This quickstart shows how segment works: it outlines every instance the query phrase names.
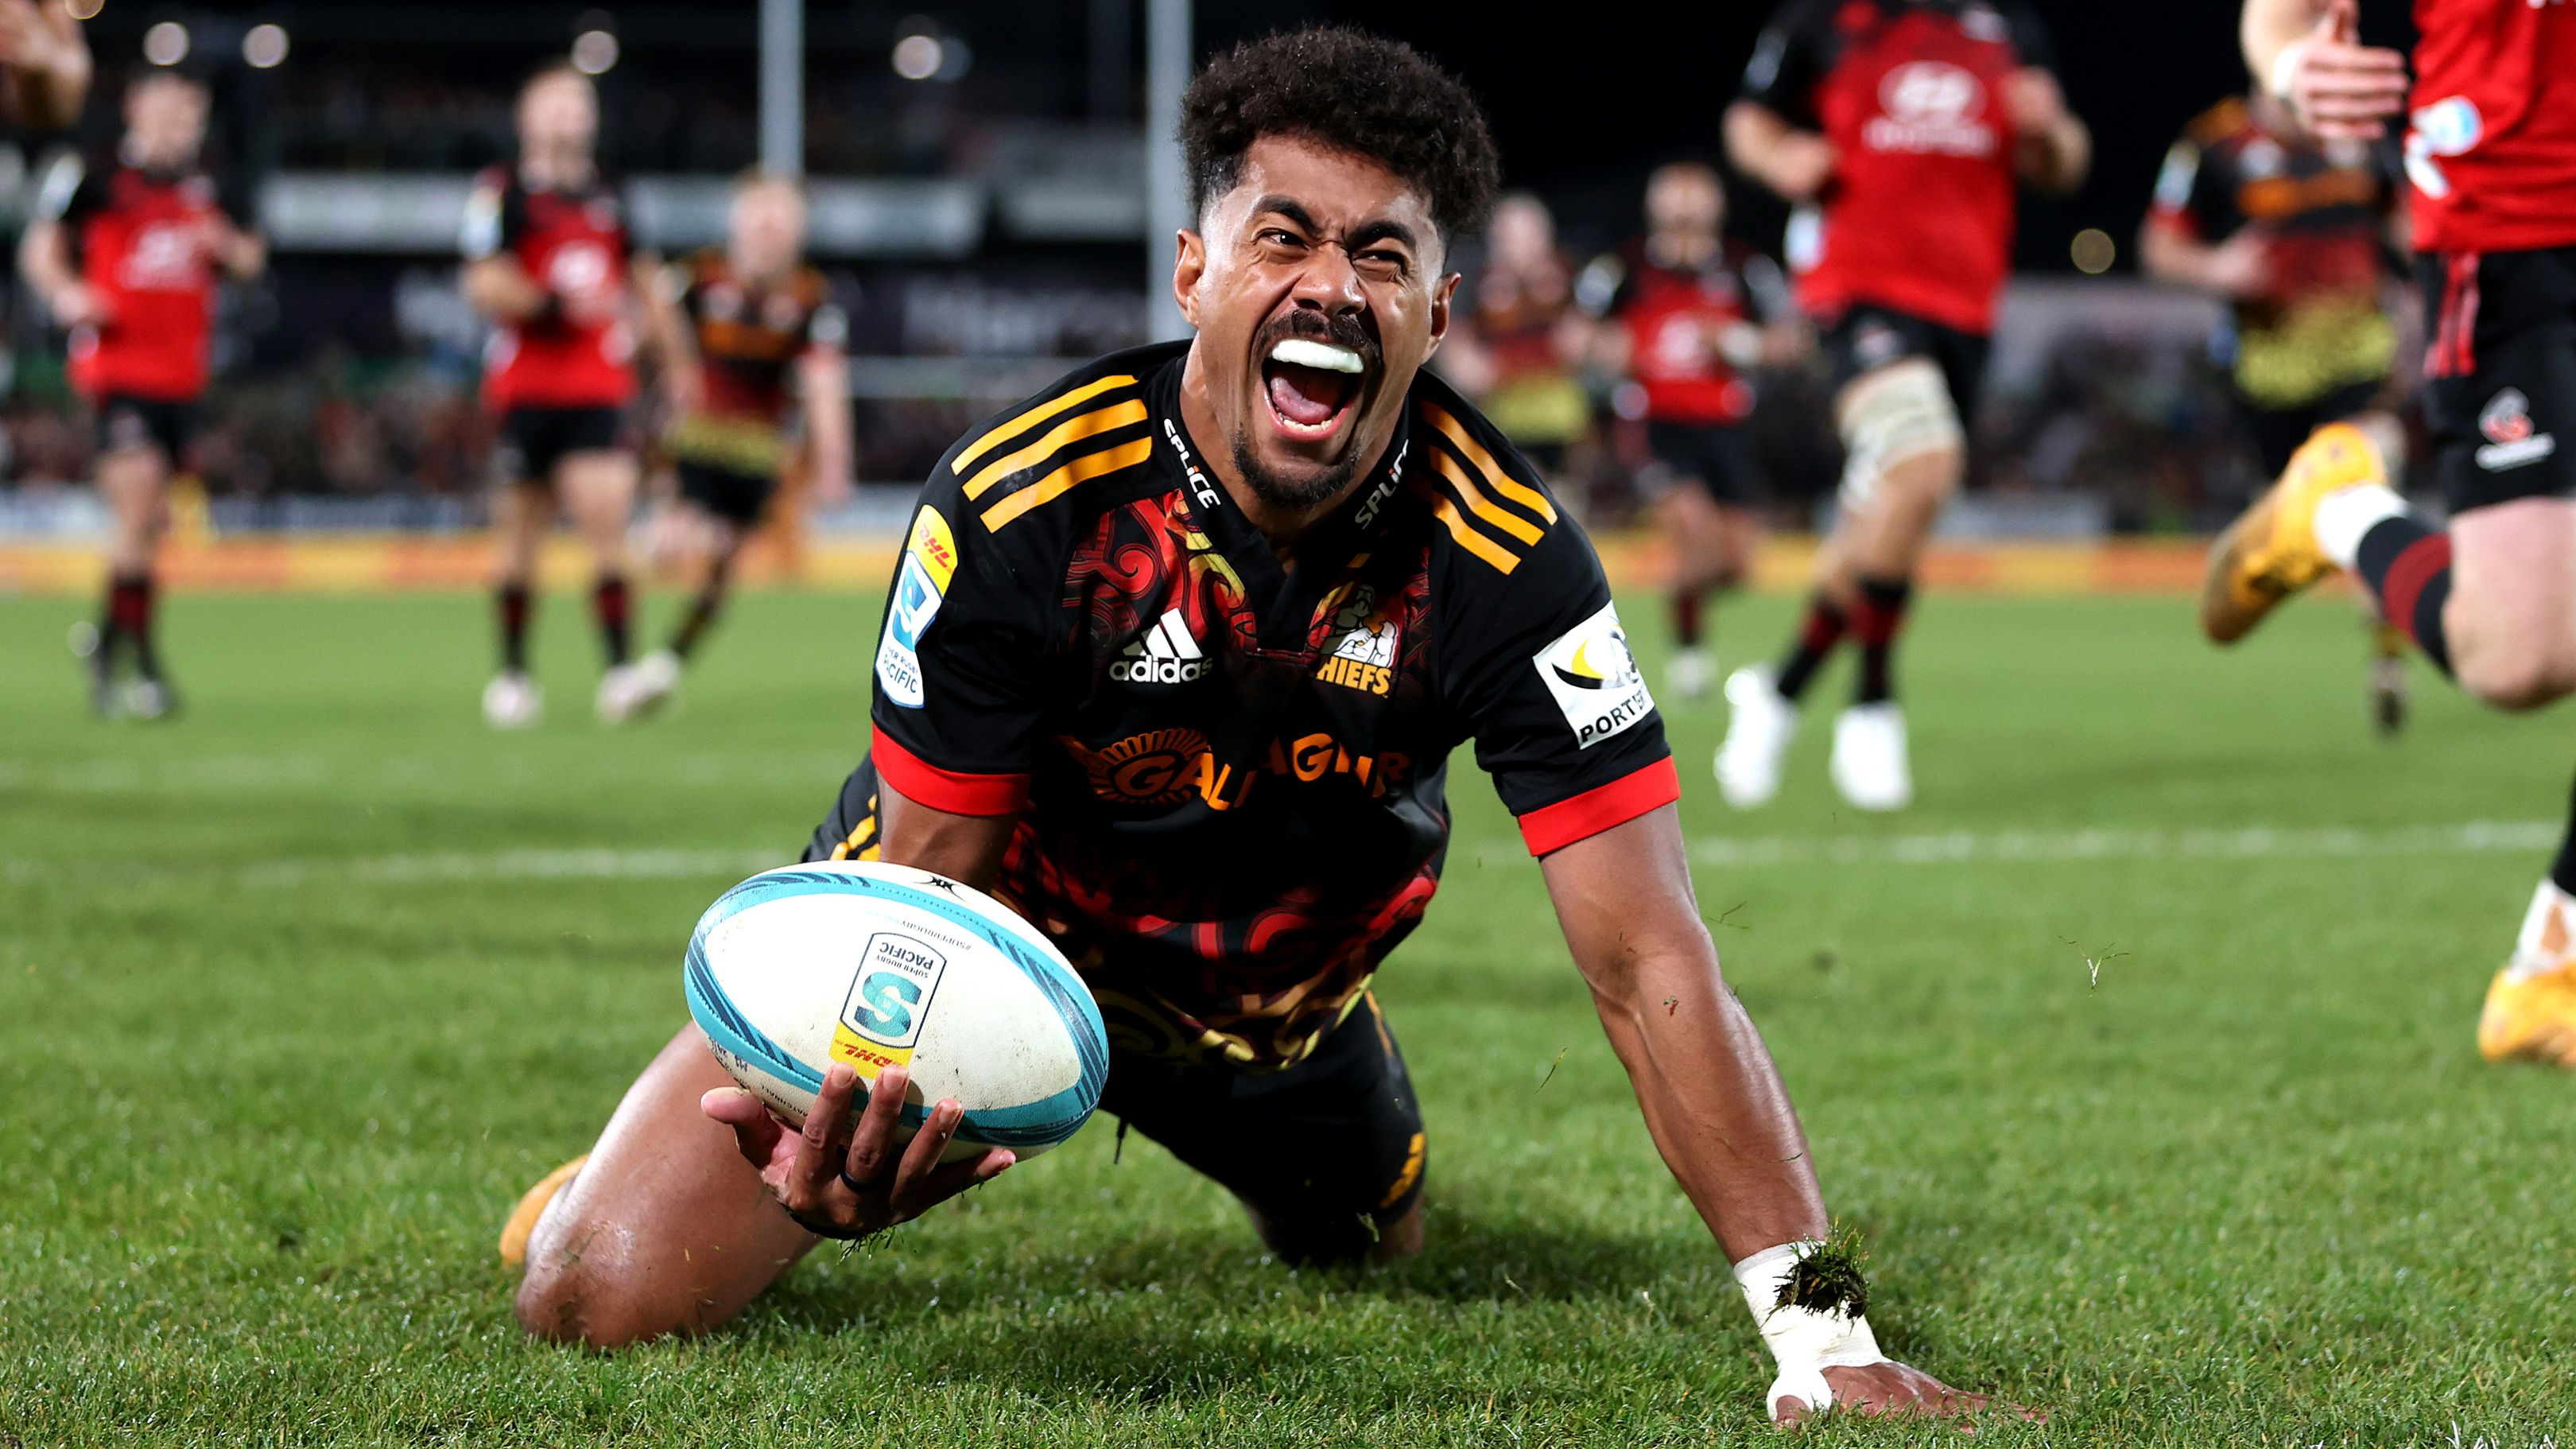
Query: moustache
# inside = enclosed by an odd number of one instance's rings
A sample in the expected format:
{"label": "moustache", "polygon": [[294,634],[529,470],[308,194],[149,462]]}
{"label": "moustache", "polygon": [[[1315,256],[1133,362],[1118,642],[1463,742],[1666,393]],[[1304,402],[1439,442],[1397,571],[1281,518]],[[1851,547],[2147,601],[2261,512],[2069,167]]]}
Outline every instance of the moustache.
{"label": "moustache", "polygon": [[1341,313],[1328,315],[1301,307],[1267,321],[1256,335],[1255,357],[1264,360],[1278,341],[1293,337],[1333,344],[1358,353],[1373,374],[1382,370],[1382,348],[1372,329],[1357,314]]}

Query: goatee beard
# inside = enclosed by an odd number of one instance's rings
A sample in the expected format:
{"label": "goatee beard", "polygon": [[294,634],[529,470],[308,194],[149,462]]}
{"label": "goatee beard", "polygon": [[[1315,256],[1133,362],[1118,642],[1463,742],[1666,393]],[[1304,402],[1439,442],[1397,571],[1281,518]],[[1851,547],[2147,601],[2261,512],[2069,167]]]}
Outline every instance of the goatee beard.
{"label": "goatee beard", "polygon": [[1307,511],[1326,503],[1343,491],[1357,474],[1359,463],[1355,450],[1319,474],[1301,482],[1289,482],[1267,472],[1260,466],[1247,441],[1239,438],[1232,442],[1230,450],[1237,473],[1251,492],[1268,506],[1291,511]]}

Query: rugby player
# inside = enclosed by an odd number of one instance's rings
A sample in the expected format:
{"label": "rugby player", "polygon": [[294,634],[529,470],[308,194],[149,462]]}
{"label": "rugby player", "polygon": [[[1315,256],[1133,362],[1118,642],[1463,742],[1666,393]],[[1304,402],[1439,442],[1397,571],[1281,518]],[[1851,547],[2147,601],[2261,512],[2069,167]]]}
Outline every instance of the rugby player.
{"label": "rugby player", "polygon": [[603,718],[620,719],[631,667],[627,533],[638,487],[639,461],[624,431],[623,412],[634,392],[635,289],[652,268],[633,268],[624,204],[595,164],[599,104],[592,78],[566,64],[541,70],[524,85],[515,110],[521,153],[515,166],[493,168],[478,178],[468,204],[462,239],[465,296],[496,327],[485,365],[484,398],[500,429],[493,460],[500,668],[482,696],[486,720],[498,729],[533,725],[541,712],[541,695],[527,673],[527,635],[541,550],[560,502],[595,561],[592,604],[607,663],[597,699]]}
{"label": "rugby player", "polygon": [[722,609],[738,553],[775,495],[792,446],[787,424],[800,401],[815,497],[827,502],[845,499],[851,491],[851,429],[844,344],[848,327],[823,275],[801,261],[806,225],[804,197],[794,181],[774,175],[754,175],[737,187],[730,206],[727,242],[663,270],[655,290],[647,330],[673,418],[663,443],[674,469],[675,496],[654,529],[656,563],[696,574],[697,590],[666,646],[643,657],[602,707],[620,719],[655,707],[676,689],[684,665]]}
{"label": "rugby player", "polygon": [[[1173,293],[1196,338],[1106,357],[966,434],[924,488],[876,654],[873,748],[814,837],[808,857],[902,861],[993,889],[1062,943],[1097,995],[1113,1041],[1105,1108],[1237,1194],[1270,1249],[1287,1260],[1384,1259],[1422,1247],[1425,1130],[1394,1038],[1367,986],[1433,896],[1448,830],[1444,761],[1467,738],[1517,816],[1656,1143],[1732,1261],[1782,1366],[1773,1411],[1962,1412],[1984,1402],[1883,1358],[1862,1316],[1782,1292],[1819,1254],[1828,1223],[1800,1127],[1758,1035],[1727,987],[1695,904],[1674,805],[1679,782],[1590,545],[1507,441],[1422,366],[1448,329],[1456,283],[1448,251],[1489,205],[1498,163],[1480,114],[1462,87],[1405,46],[1343,30],[1307,29],[1247,44],[1208,66],[1184,99],[1182,128],[1197,221],[1180,234]],[[516,1311],[531,1334],[605,1346],[714,1326],[737,1313],[818,1240],[877,1232],[1013,1165],[1006,1149],[939,1166],[960,1108],[931,1102],[908,1148],[891,1139],[906,1075],[831,1070],[803,1133],[788,1133],[728,1078],[692,1027],[675,1036],[628,1094],[585,1163],[532,1189],[503,1242],[526,1263]]]}
{"label": "rugby player", "polygon": [[1724,237],[1725,193],[1717,173],[1703,163],[1677,162],[1658,167],[1649,177],[1645,198],[1646,234],[1586,268],[1577,291],[1586,310],[1609,321],[1602,333],[1606,365],[1638,385],[1649,465],[1642,474],[1674,554],[1670,604],[1676,645],[1666,679],[1675,694],[1696,700],[1716,682],[1716,667],[1704,643],[1704,604],[1709,595],[1734,587],[1749,573],[1760,538],[1758,469],[1744,425],[1756,399],[1744,371],[1793,346],[1794,330],[1779,327],[1795,310],[1786,282],[1770,259]]}
{"label": "rugby player", "polygon": [[[2509,712],[2535,709],[2576,691],[2576,399],[2576,5],[2418,0],[2412,96],[2403,53],[2359,43],[2354,0],[2246,0],[2242,37],[2252,73],[2321,137],[2372,141],[2403,110],[2417,276],[2426,308],[2425,406],[2436,468],[2450,507],[2447,527],[2412,512],[2387,480],[2389,460],[2367,430],[2329,425],[2299,449],[2279,481],[2225,532],[2212,550],[2200,607],[2205,633],[2222,644],[2243,637],[2279,602],[2337,569],[2350,570],[2433,664],[2475,698]],[[2488,1060],[2523,1058],[2576,1067],[2576,820],[2536,889],[2509,959],[2492,982],[2477,1033]]]}
{"label": "rugby player", "polygon": [[1469,396],[1552,484],[1567,477],[1591,428],[1592,402],[1581,375],[1590,330],[1574,306],[1575,274],[1558,245],[1552,214],[1538,196],[1510,192],[1499,201],[1486,231],[1484,266],[1465,286],[1467,295],[1439,362],[1442,374]]}
{"label": "rugby player", "polygon": [[1731,728],[1715,764],[1725,798],[1744,808],[1770,800],[1799,717],[1798,702],[1829,652],[1848,634],[1860,653],[1858,690],[1837,722],[1829,772],[1844,800],[1860,810],[1899,810],[1913,798],[1904,716],[1896,700],[1891,666],[1921,554],[1940,509],[1965,476],[1965,418],[1972,417],[1998,298],[2009,273],[2018,181],[2053,194],[2074,190],[2090,167],[2090,134],[2066,107],[2038,21],[2015,0],[1792,0],[1760,41],[1724,127],[1733,164],[1797,206],[1788,252],[1802,303],[1820,327],[1847,457],[1837,519],[1817,559],[1815,594],[1782,662],[1740,670],[1727,681]]}
{"label": "rugby player", "polygon": [[[2304,130],[2280,100],[2258,89],[2251,96],[2229,98],[2197,117],[2168,153],[2140,239],[2141,270],[2157,280],[2200,292],[2230,304],[2232,323],[2220,340],[2240,418],[2267,480],[2279,477],[2300,445],[2327,423],[2347,422],[2369,433],[2393,467],[2402,466],[2406,433],[2397,412],[2403,393],[2394,379],[2398,332],[2383,297],[2405,229],[2393,149],[2351,139],[2327,141]],[[2402,635],[2379,618],[2372,602],[2366,606],[2374,650],[2368,690],[2372,715],[2384,734],[2401,728],[2406,708]]]}
{"label": "rugby player", "polygon": [[165,492],[173,472],[185,463],[210,370],[215,307],[221,277],[247,280],[264,270],[267,247],[253,227],[247,198],[222,189],[201,163],[210,100],[202,82],[174,70],[156,69],[139,76],[125,91],[123,134],[113,154],[89,159],[68,152],[50,167],[20,250],[21,271],[56,323],[70,331],[70,379],[94,415],[96,484],[113,517],[106,601],[94,639],[85,639],[92,708],[97,714],[163,719],[177,708],[155,644],[156,560],[168,520]]}

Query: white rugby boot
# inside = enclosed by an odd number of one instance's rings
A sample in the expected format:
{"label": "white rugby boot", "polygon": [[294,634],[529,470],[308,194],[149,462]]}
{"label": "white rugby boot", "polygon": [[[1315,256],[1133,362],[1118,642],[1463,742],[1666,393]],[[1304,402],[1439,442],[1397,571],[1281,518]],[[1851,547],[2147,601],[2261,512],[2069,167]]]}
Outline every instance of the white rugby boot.
{"label": "white rugby boot", "polygon": [[1910,804],[1913,794],[1905,722],[1901,708],[1893,700],[1849,707],[1838,717],[1829,767],[1830,780],[1846,802],[1857,809],[1878,812],[1901,810]]}
{"label": "white rugby boot", "polygon": [[1715,774],[1725,800],[1737,808],[1754,808],[1773,799],[1779,786],[1783,758],[1797,731],[1799,708],[1779,693],[1774,672],[1767,664],[1740,668],[1728,677],[1723,690],[1730,707],[1729,729],[1714,761]]}
{"label": "white rugby boot", "polygon": [[542,709],[542,694],[524,672],[510,671],[496,675],[487,685],[482,698],[482,710],[487,723],[495,729],[518,729],[530,727],[538,722]]}
{"label": "white rugby boot", "polygon": [[614,724],[644,717],[657,710],[675,695],[682,673],[682,661],[670,650],[659,650],[631,664],[611,669],[602,679],[597,702],[598,713],[603,722]]}
{"label": "white rugby boot", "polygon": [[1717,663],[1704,647],[1692,646],[1676,650],[1666,665],[1666,683],[1668,691],[1677,701],[1694,703],[1706,696],[1717,677]]}

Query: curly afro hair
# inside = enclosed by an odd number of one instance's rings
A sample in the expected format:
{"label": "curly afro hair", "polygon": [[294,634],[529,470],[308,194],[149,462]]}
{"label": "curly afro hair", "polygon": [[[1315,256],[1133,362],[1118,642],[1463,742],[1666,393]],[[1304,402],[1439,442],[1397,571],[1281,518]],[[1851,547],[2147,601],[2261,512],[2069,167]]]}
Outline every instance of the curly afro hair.
{"label": "curly afro hair", "polygon": [[1434,221],[1447,238],[1472,233],[1485,222],[1499,186],[1499,162],[1484,114],[1464,85],[1407,44],[1344,27],[1307,27],[1247,42],[1208,64],[1184,95],[1180,131],[1195,215],[1236,184],[1248,148],[1262,136],[1291,136],[1370,158],[1421,190],[1430,200]]}

